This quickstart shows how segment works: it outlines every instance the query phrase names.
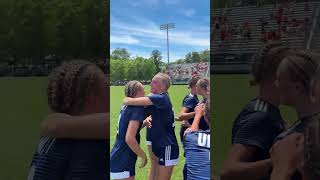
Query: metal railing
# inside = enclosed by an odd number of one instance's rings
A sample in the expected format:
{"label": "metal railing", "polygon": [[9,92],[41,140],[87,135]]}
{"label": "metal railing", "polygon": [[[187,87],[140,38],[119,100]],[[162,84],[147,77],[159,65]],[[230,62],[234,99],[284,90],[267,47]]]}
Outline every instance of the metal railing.
{"label": "metal railing", "polygon": [[306,50],[310,50],[312,45],[315,44],[312,42],[316,40],[316,36],[315,38],[314,35],[315,33],[319,33],[319,23],[318,19],[320,11],[319,6],[318,4],[315,8],[316,8],[315,14],[314,15],[313,22],[310,34],[309,33],[309,37],[306,45]]}

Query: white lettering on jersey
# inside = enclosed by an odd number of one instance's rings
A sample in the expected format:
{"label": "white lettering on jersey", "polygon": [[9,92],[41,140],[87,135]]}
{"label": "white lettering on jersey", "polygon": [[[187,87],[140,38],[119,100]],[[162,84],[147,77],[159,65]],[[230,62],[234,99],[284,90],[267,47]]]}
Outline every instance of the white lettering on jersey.
{"label": "white lettering on jersey", "polygon": [[203,147],[207,147],[210,148],[210,134],[200,133],[198,135],[198,145]]}

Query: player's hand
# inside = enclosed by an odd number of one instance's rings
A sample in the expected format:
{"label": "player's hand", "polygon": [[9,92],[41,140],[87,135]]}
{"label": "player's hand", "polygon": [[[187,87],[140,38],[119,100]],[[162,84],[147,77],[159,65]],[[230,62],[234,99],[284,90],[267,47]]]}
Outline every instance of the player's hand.
{"label": "player's hand", "polygon": [[145,153],[144,152],[142,157],[140,157],[141,160],[140,161],[139,168],[142,168],[146,166],[147,162],[147,157]]}
{"label": "player's hand", "polygon": [[190,127],[191,128],[187,128],[184,133],[184,137],[187,133],[195,132],[193,131],[198,131],[200,129],[197,129]]}
{"label": "player's hand", "polygon": [[143,125],[149,128],[153,127],[152,126],[152,118],[153,117],[149,116],[143,121]]}
{"label": "player's hand", "polygon": [[133,98],[129,97],[125,97],[123,101],[123,105],[128,105],[128,102]]}
{"label": "player's hand", "polygon": [[270,151],[271,159],[273,167],[275,170],[286,172],[290,174],[293,174],[295,170],[296,170],[301,167],[301,162],[303,162],[304,155],[303,150],[304,152],[304,138],[303,134],[299,133],[295,133],[290,135],[279,141],[273,145]]}

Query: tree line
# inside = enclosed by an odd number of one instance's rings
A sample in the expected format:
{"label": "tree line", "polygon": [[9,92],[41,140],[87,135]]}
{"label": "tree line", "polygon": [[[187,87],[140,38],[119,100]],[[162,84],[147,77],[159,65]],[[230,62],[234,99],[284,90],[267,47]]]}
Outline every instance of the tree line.
{"label": "tree line", "polygon": [[41,0],[2,0],[0,3],[0,64],[14,65],[17,64],[30,64],[37,65],[46,63],[46,61],[55,61],[60,62],[72,59],[87,59],[97,61],[103,61],[107,54],[109,47],[107,32],[110,28],[107,28],[107,17],[109,13],[109,0],[102,1],[100,0],[57,0],[53,1]]}
{"label": "tree line", "polygon": [[[150,54],[150,58],[145,58],[140,56],[132,57],[130,53],[127,49],[123,48],[115,48],[110,55],[110,76],[112,81],[133,80],[149,80],[157,73],[166,69],[167,63],[162,62],[162,56],[160,50],[153,50]],[[177,60],[171,64],[177,63],[179,64],[186,63],[209,62],[210,58],[210,51],[208,50],[197,52],[190,52],[186,54],[185,58]]]}

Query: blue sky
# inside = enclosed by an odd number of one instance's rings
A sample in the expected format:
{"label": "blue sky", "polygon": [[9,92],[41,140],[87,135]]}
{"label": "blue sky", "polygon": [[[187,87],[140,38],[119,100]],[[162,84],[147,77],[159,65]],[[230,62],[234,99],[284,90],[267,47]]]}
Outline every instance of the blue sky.
{"label": "blue sky", "polygon": [[159,27],[161,24],[170,23],[175,23],[176,28],[169,30],[170,61],[174,61],[180,58],[184,58],[187,53],[193,51],[199,51],[209,49],[210,45],[210,0],[145,0],[110,0],[110,48],[111,53],[115,48],[125,48],[134,56],[150,57],[152,50],[157,49],[161,51],[163,57],[163,61],[167,62],[166,37],[166,31],[161,31]]}

